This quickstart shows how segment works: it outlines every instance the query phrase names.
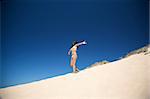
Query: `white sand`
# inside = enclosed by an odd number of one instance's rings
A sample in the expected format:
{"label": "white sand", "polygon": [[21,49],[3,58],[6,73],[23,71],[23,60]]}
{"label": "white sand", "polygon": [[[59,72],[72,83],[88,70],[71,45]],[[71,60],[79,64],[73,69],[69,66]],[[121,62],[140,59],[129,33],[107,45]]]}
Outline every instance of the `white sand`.
{"label": "white sand", "polygon": [[133,55],[124,59],[103,65],[98,66],[87,69],[84,70],[76,74],[72,74],[72,73],[61,76],[56,77],[31,83],[16,86],[0,89],[1,97],[3,99],[148,99],[150,95],[149,90],[150,87],[149,84],[150,62],[147,60],[150,60],[150,54],[144,55],[144,53],[139,54]]}

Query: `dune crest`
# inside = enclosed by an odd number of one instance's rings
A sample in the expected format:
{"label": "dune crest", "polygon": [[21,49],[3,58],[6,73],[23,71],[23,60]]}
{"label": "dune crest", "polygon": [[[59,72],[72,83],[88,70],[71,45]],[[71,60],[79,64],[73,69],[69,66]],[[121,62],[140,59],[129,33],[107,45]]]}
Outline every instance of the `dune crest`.
{"label": "dune crest", "polygon": [[150,62],[147,60],[150,60],[150,47],[146,50],[148,51],[143,51],[140,53],[135,54],[131,53],[129,53],[133,55],[129,55],[122,59],[117,61],[111,62],[108,64],[104,64],[100,66],[95,66],[91,68],[87,69],[84,70],[76,74],[70,73],[65,75],[47,79],[31,83],[20,85],[4,88],[0,89],[1,99],[148,99],[150,96],[150,87],[149,83],[150,77],[149,79],[150,69]]}

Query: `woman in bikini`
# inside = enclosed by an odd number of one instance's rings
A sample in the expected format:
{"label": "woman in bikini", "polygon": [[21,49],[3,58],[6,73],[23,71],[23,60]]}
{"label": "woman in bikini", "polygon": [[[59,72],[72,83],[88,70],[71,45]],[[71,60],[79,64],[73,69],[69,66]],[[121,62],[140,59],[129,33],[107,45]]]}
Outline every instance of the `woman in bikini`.
{"label": "woman in bikini", "polygon": [[79,70],[76,66],[77,54],[77,50],[80,45],[87,44],[86,41],[83,41],[79,43],[76,41],[75,40],[72,44],[72,45],[69,51],[68,50],[68,55],[70,55],[70,51],[72,55],[71,58],[70,66],[73,68],[73,72],[75,73],[79,71]]}

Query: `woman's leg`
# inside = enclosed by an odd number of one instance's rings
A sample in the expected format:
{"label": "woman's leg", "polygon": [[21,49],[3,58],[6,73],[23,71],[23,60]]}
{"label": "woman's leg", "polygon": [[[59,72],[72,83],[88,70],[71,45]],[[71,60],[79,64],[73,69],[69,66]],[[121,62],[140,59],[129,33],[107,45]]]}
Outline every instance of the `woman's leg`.
{"label": "woman's leg", "polygon": [[71,62],[70,66],[71,65],[73,69],[73,73],[74,72],[78,71],[75,64],[76,64],[77,57],[76,59],[76,57],[72,57]]}

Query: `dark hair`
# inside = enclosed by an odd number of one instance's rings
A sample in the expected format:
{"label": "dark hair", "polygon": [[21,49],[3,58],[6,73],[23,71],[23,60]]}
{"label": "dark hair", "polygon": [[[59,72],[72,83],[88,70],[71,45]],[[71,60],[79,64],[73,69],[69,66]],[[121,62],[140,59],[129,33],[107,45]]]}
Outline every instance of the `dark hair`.
{"label": "dark hair", "polygon": [[[71,47],[69,48],[72,48],[75,44],[79,43],[77,41],[73,41]],[[78,45],[77,48],[79,47]]]}

